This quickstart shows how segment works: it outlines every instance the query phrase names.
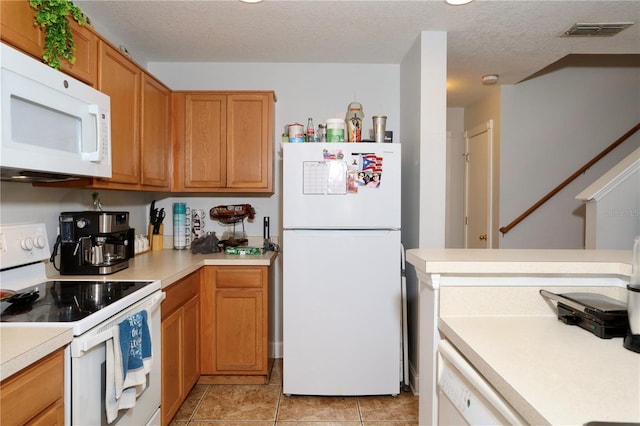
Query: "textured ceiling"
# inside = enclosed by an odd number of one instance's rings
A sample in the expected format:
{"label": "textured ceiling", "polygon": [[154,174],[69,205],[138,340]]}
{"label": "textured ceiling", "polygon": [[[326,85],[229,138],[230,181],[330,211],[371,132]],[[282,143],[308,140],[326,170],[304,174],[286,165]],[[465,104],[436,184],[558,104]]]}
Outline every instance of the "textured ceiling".
{"label": "textured ceiling", "polygon": [[[373,0],[369,1],[267,0],[257,4],[246,4],[236,0],[165,1],[139,0],[116,1],[94,0],[74,0],[92,20],[97,30],[107,36],[116,35],[136,60],[141,63],[161,61],[236,62],[361,63],[399,64],[421,31],[448,31],[448,107],[467,106],[489,90],[481,85],[481,76],[490,73],[499,74],[501,84],[514,84],[570,54],[640,54],[640,1],[574,0],[477,0],[465,6],[449,6],[442,0]],[[616,36],[603,38],[588,37],[576,38],[559,37],[576,22],[637,22]]]}

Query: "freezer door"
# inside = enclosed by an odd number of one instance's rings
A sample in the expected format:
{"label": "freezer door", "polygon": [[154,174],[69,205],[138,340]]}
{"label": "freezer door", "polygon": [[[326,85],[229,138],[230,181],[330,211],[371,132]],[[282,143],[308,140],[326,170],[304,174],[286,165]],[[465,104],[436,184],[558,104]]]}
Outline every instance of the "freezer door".
{"label": "freezer door", "polygon": [[400,231],[285,231],[283,235],[283,275],[283,390],[285,394],[324,395],[371,395],[398,394],[400,387],[401,312]]}
{"label": "freezer door", "polygon": [[305,228],[325,229],[336,228],[366,229],[373,228],[400,229],[401,181],[401,144],[357,143],[283,143],[283,225],[284,229]]}

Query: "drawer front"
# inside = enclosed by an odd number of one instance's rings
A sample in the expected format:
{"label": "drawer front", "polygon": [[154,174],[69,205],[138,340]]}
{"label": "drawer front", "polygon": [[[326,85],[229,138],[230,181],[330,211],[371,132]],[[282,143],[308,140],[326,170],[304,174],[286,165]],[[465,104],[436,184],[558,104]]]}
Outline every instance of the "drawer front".
{"label": "drawer front", "polygon": [[215,278],[217,288],[261,288],[266,280],[266,267],[218,267],[216,271]]}
{"label": "drawer front", "polygon": [[4,381],[0,387],[2,411],[0,409],[0,425],[24,424],[43,411],[53,403],[63,398],[64,388],[64,353],[62,349]]}
{"label": "drawer front", "polygon": [[182,306],[191,299],[199,294],[200,284],[200,270],[193,273],[173,284],[166,289],[166,298],[162,303],[162,317],[163,319]]}

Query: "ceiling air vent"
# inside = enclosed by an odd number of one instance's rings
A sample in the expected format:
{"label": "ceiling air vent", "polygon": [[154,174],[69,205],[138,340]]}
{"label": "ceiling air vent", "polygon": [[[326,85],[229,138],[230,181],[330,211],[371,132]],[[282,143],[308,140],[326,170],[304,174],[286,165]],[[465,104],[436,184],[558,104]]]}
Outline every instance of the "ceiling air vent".
{"label": "ceiling air vent", "polygon": [[601,37],[614,36],[629,26],[633,25],[633,22],[620,22],[616,23],[576,23],[568,30],[564,32],[563,36],[570,37],[595,36]]}

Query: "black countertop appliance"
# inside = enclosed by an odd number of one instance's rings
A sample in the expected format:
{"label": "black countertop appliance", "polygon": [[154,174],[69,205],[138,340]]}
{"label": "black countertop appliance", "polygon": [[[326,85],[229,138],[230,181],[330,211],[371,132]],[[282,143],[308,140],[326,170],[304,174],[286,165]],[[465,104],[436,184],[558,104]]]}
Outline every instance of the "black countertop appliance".
{"label": "black countertop appliance", "polygon": [[130,247],[129,212],[101,211],[81,211],[79,212],[64,212],[59,215],[60,272],[64,275],[107,275],[128,268],[128,261],[133,252]]}

